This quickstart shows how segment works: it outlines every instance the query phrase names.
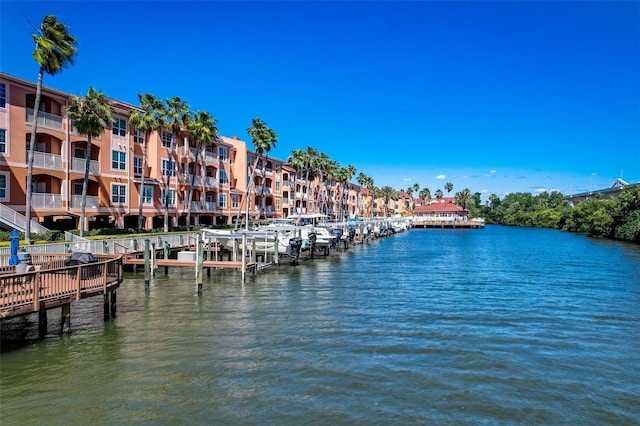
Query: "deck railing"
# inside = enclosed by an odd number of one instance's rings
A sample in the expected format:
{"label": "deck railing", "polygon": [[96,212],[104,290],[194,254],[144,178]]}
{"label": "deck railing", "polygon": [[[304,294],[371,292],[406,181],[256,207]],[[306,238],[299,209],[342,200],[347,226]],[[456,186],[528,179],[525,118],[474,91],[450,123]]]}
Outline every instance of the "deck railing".
{"label": "deck railing", "polygon": [[64,266],[64,261],[69,255],[62,253],[57,254],[41,255],[32,255],[32,263],[37,270],[23,273],[15,273],[15,271],[1,271],[0,276],[0,318],[8,317],[37,311],[99,294],[105,294],[109,291],[119,286],[123,279],[122,256],[98,256],[98,262],[73,266]]}

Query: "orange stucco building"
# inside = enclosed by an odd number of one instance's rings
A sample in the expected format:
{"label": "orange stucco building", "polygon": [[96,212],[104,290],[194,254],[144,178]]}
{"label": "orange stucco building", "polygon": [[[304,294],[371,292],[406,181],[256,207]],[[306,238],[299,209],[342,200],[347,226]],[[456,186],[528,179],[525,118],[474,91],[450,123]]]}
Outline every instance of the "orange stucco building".
{"label": "orange stucco building", "polygon": [[[256,154],[247,148],[247,143],[239,138],[222,136],[210,147],[198,147],[190,140],[187,130],[176,135],[166,129],[152,133],[147,143],[147,159],[145,168],[142,160],[145,135],[130,125],[128,117],[138,107],[111,98],[113,122],[98,138],[92,138],[90,154],[90,172],[85,211],[85,230],[102,227],[137,228],[139,212],[140,187],[143,186],[142,211],[144,229],[163,229],[166,208],[169,218],[169,227],[185,225],[188,219],[192,225],[225,225],[247,216],[273,218],[302,213],[323,213],[336,218],[365,215],[362,188],[352,183],[344,185],[334,182],[307,181],[285,161],[270,157],[256,159]],[[88,144],[87,137],[77,133],[73,121],[65,117],[65,110],[72,95],[43,86],[39,110],[32,178],[32,219],[49,228],[80,228],[80,206]],[[27,174],[27,156],[32,130],[36,83],[0,72],[0,202],[3,206],[3,216],[25,213]],[[256,164],[254,182],[250,182],[251,171]],[[10,217],[1,221],[10,228]],[[164,205],[165,193],[168,197],[168,206]]]}

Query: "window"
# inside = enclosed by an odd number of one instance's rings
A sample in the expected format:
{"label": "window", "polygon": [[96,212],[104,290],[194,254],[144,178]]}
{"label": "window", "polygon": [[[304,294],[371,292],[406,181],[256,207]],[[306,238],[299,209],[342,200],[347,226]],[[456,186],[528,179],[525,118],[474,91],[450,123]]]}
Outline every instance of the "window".
{"label": "window", "polygon": [[280,191],[280,181],[276,181],[275,184],[275,191]]}
{"label": "window", "polygon": [[74,151],[74,158],[86,159],[86,150],[82,148],[75,148]]}
{"label": "window", "polygon": [[220,170],[219,173],[219,183],[222,184],[226,184],[228,183],[226,171],[222,170]]}
{"label": "window", "polygon": [[223,147],[219,147],[218,153],[220,161],[226,161],[228,158],[228,153],[227,148]]}
{"label": "window", "polygon": [[0,153],[6,153],[6,129],[0,129]]}
{"label": "window", "polygon": [[174,162],[169,160],[163,159],[162,162],[162,175],[165,176],[176,176],[176,163]]}
{"label": "window", "polygon": [[126,185],[115,184],[111,184],[111,200],[113,204],[125,204],[126,202]]}
{"label": "window", "polygon": [[174,145],[173,140],[174,142],[174,137],[173,133],[163,130],[162,133],[162,143],[163,147],[173,149]]}
{"label": "window", "polygon": [[5,201],[8,197],[8,185],[9,181],[8,176],[6,173],[0,173],[0,199]]}
{"label": "window", "polygon": [[168,197],[167,204],[171,206],[175,206],[176,204],[176,190],[174,189],[169,189],[167,195],[167,189],[163,187],[162,192],[162,201],[164,206],[165,201],[165,197],[169,196]]}
{"label": "window", "polygon": [[144,132],[138,129],[134,129],[134,133],[133,137],[134,143],[143,144],[144,142]]}
{"label": "window", "polygon": [[218,200],[219,208],[226,208],[226,194],[220,193],[219,196]]}
{"label": "window", "polygon": [[276,211],[279,211],[280,209],[280,199],[275,199],[275,207]]}
{"label": "window", "polygon": [[152,204],[153,190],[154,189],[150,186],[145,186],[143,189],[143,204],[150,205]]}
{"label": "window", "polygon": [[0,108],[5,108],[6,106],[6,86],[4,83],[0,83]]}
{"label": "window", "polygon": [[125,170],[126,168],[126,152],[113,150],[112,153],[112,169],[117,170]]}
{"label": "window", "polygon": [[127,124],[125,119],[119,118],[114,118],[113,122],[112,133],[113,135],[125,137],[126,135],[126,130]]}
{"label": "window", "polygon": [[232,208],[236,209],[239,208],[239,204],[240,196],[237,194],[232,194],[231,196]]}
{"label": "window", "polygon": [[143,172],[142,157],[134,157],[134,175],[142,175]]}
{"label": "window", "polygon": [[82,195],[83,188],[83,184],[81,183],[74,183],[73,188],[73,195]]}

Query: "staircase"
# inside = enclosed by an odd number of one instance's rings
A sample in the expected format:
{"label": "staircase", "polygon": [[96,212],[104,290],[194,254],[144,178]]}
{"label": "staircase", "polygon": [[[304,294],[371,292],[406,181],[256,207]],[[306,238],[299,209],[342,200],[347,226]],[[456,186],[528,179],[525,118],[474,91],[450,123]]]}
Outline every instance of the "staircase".
{"label": "staircase", "polygon": [[[0,205],[0,222],[3,223],[9,227],[15,229],[20,232],[26,232],[26,217],[22,214],[1,203]],[[31,233],[43,234],[50,230],[39,223],[31,219]],[[88,242],[86,239],[65,231],[65,240],[73,242]]]}

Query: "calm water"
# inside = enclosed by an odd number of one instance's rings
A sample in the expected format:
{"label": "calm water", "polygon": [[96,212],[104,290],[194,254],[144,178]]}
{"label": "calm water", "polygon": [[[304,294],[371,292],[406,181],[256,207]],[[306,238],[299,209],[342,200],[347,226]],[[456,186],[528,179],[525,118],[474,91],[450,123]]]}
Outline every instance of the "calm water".
{"label": "calm water", "polygon": [[207,279],[202,297],[197,297],[193,272],[172,270],[170,278],[159,275],[145,295],[142,275],[130,276],[118,292],[118,318],[103,323],[100,299],[90,299],[72,306],[72,334],[57,336],[59,311],[49,312],[50,335],[43,341],[24,345],[15,340],[31,338],[15,331],[20,323],[35,333],[34,317],[3,324],[0,390],[1,424],[414,424],[640,424],[640,247],[556,231],[489,226],[484,230],[415,230],[348,250],[341,255],[260,273],[241,285],[238,273],[227,272]]}

